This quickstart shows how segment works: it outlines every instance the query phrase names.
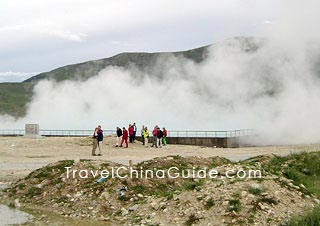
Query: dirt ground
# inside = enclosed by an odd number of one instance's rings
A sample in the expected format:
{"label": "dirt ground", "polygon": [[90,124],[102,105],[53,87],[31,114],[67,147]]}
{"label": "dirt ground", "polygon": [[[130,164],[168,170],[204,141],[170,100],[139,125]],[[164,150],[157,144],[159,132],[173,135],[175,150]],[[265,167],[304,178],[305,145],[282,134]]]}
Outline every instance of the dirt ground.
{"label": "dirt ground", "polygon": [[91,145],[92,141],[90,138],[78,137],[45,137],[41,139],[34,139],[19,137],[0,137],[0,182],[10,182],[25,176],[32,171],[49,163],[61,160],[72,159],[76,160],[83,159],[98,159],[107,160],[128,165],[130,160],[136,163],[157,157],[161,157],[171,155],[192,156],[200,156],[205,157],[218,156],[227,158],[234,161],[238,161],[255,156],[272,154],[283,155],[305,151],[320,151],[320,144],[297,145],[287,146],[248,147],[244,148],[214,148],[194,146],[174,145],[168,145],[161,148],[146,148],[139,142],[129,145],[129,148],[119,148],[115,147],[115,137],[111,137],[105,138],[103,145],[102,156],[91,156]]}

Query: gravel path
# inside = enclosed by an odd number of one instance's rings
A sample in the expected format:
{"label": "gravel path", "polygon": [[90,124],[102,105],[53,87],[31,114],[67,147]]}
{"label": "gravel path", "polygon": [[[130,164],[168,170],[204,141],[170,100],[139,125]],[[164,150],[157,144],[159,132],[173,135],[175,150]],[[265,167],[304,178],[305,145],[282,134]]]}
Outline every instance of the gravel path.
{"label": "gravel path", "polygon": [[200,156],[204,157],[219,156],[227,158],[234,161],[238,161],[255,156],[272,154],[283,155],[287,155],[291,153],[297,153],[303,151],[320,151],[320,144],[297,145],[283,146],[251,147],[243,148],[212,148],[195,146],[173,145],[169,145],[162,148],[146,148],[139,142],[129,145],[129,148],[115,148],[115,137],[109,137],[104,140],[102,156],[91,156],[91,142],[90,138],[64,137],[48,137],[40,139],[31,139],[20,137],[0,137],[0,182],[9,182],[25,176],[35,169],[52,162],[67,159],[72,159],[76,160],[83,159],[101,159],[126,164],[131,160],[135,163],[150,159],[157,157],[172,155],[191,156]]}

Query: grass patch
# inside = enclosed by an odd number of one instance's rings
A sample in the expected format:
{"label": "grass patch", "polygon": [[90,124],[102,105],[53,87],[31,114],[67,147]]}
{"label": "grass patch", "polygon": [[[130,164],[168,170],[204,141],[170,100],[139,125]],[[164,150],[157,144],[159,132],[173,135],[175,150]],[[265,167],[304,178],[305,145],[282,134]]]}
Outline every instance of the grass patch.
{"label": "grass patch", "polygon": [[320,206],[317,207],[313,209],[313,210],[306,213],[302,216],[294,217],[285,225],[288,226],[316,226],[320,225]]}
{"label": "grass patch", "polygon": [[34,186],[33,186],[29,188],[26,194],[26,196],[31,198],[35,196],[40,195],[42,193],[42,189]]}
{"label": "grass patch", "polygon": [[201,187],[204,183],[204,181],[203,180],[199,180],[197,181],[190,181],[185,183],[184,185],[184,189],[187,190],[195,190],[199,191],[201,188]]}
{"label": "grass patch", "polygon": [[196,214],[191,214],[188,218],[188,219],[185,223],[186,226],[190,226],[199,222],[200,218],[195,215]]}
{"label": "grass patch", "polygon": [[238,212],[241,210],[241,203],[239,199],[232,199],[234,200],[229,200],[229,206],[227,210],[231,212],[233,211]]}
{"label": "grass patch", "polygon": [[214,200],[211,198],[209,198],[205,203],[205,205],[204,205],[207,210],[214,206],[215,204]]}
{"label": "grass patch", "polygon": [[261,195],[262,191],[262,189],[257,187],[253,187],[249,188],[248,192],[254,195]]}

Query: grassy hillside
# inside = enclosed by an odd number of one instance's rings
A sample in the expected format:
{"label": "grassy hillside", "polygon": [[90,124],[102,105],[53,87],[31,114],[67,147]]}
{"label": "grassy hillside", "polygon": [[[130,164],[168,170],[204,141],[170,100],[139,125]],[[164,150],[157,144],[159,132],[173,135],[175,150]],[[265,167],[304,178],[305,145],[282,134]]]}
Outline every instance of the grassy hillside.
{"label": "grassy hillside", "polygon": [[185,57],[198,63],[202,61],[206,56],[207,47],[208,46],[186,51],[171,53],[122,53],[112,57],[61,67],[48,72],[42,73],[26,80],[20,83],[0,83],[0,114],[7,114],[16,117],[16,118],[24,116],[26,112],[26,104],[32,99],[32,89],[37,82],[44,79],[52,79],[58,81],[58,82],[66,80],[85,80],[93,76],[97,75],[99,71],[100,71],[108,66],[117,66],[127,68],[133,66],[143,71],[149,71],[156,64],[159,57],[167,57],[171,55]]}
{"label": "grassy hillside", "polygon": [[8,114],[18,118],[19,117],[24,116],[26,112],[26,103],[31,99],[32,95],[32,89],[33,85],[30,83],[0,83],[0,114]]}
{"label": "grassy hillside", "polygon": [[[32,96],[32,89],[37,82],[44,79],[51,79],[59,82],[66,80],[85,80],[96,75],[100,71],[108,66],[115,66],[122,67],[127,69],[133,67],[152,75],[155,76],[161,77],[161,68],[158,64],[158,59],[166,59],[171,56],[179,57],[183,57],[198,63],[202,62],[207,57],[209,46],[202,47],[190,50],[170,53],[122,53],[109,58],[90,61],[72,65],[69,65],[55,69],[51,71],[39,74],[20,83],[0,83],[0,114],[8,114],[17,117],[24,116],[26,111],[26,105]],[[238,37],[230,40],[235,40],[239,42],[244,51],[256,51],[259,47],[259,39],[254,38]],[[159,70],[155,71],[154,68],[157,64]]]}

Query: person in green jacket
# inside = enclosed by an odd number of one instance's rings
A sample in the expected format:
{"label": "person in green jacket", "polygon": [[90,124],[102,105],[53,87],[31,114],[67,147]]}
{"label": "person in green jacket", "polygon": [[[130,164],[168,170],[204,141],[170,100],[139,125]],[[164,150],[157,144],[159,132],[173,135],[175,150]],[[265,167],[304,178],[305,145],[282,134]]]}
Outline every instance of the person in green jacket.
{"label": "person in green jacket", "polygon": [[146,128],[145,126],[143,135],[144,139],[144,143],[145,147],[148,147],[148,142],[149,134],[147,126]]}

